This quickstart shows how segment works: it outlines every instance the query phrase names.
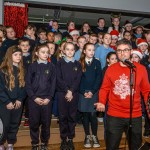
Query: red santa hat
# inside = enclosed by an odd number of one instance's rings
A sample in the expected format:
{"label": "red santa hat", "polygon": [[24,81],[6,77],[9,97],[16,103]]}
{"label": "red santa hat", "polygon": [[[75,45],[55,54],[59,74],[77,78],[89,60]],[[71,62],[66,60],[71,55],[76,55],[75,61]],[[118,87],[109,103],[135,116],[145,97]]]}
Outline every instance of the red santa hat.
{"label": "red santa hat", "polygon": [[140,37],[137,41],[137,46],[139,46],[143,45],[143,44],[148,46],[148,44],[146,40],[141,38]]}
{"label": "red santa hat", "polygon": [[112,30],[110,33],[110,34],[112,37],[112,39],[118,38],[119,36],[119,32],[116,30]]}
{"label": "red santa hat", "polygon": [[124,24],[124,28],[125,27],[129,25],[133,26],[132,25],[132,23],[130,21],[126,20]]}
{"label": "red santa hat", "polygon": [[69,33],[71,36],[76,34],[79,35],[79,31],[76,29],[71,29],[70,28]]}
{"label": "red santa hat", "polygon": [[132,52],[132,54],[136,54],[141,60],[143,58],[143,54],[142,54],[141,50],[134,49]]}

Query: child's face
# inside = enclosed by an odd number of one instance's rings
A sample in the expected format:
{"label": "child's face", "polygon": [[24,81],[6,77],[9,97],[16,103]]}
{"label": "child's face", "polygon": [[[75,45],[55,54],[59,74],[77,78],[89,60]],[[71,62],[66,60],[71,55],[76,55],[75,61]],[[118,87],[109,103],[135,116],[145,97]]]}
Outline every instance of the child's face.
{"label": "child's face", "polygon": [[86,24],[86,22],[83,26],[83,32],[88,32],[88,31],[90,28],[89,24]]}
{"label": "child's face", "polygon": [[107,59],[108,64],[111,65],[117,62],[118,60],[117,61],[117,56],[114,54],[112,54],[109,59]]}
{"label": "child's face", "polygon": [[86,43],[90,42],[89,41],[89,34],[84,34],[86,35],[82,35],[86,38]]}
{"label": "child's face", "polygon": [[114,18],[112,24],[114,24],[114,26],[119,26],[120,22],[119,18]]}
{"label": "child's face", "polygon": [[41,39],[39,40],[46,41],[47,38],[46,33],[47,32],[42,32],[37,36]]}
{"label": "child's face", "polygon": [[74,46],[71,44],[67,44],[64,50],[64,52],[67,58],[68,57],[70,59],[72,59],[74,55],[75,51]]}
{"label": "child's face", "polygon": [[52,24],[52,28],[55,30],[58,30],[58,23],[57,22],[53,22]]}
{"label": "child's face", "polygon": [[44,61],[46,61],[48,59],[49,53],[49,48],[47,47],[44,47],[40,48],[40,49],[37,53],[36,51],[36,55],[37,55],[39,60]]}
{"label": "child's face", "polygon": [[110,45],[111,41],[111,35],[107,34],[106,33],[103,39],[103,44],[108,45]]}
{"label": "child's face", "polygon": [[20,52],[16,52],[12,54],[12,58],[13,64],[19,64],[22,58],[22,53]]}
{"label": "child's face", "polygon": [[105,20],[104,19],[100,19],[98,23],[98,25],[100,28],[104,28],[105,24]]}
{"label": "child's face", "polygon": [[138,27],[135,32],[138,34],[142,34],[143,30],[141,27]]}
{"label": "child's face", "polygon": [[74,34],[72,35],[73,41],[73,42],[77,42],[77,40],[79,36],[78,34]]}
{"label": "child's face", "polygon": [[70,22],[69,27],[68,25],[68,30],[73,29],[75,29],[75,23],[74,22]]}
{"label": "child's face", "polygon": [[134,54],[131,55],[131,60],[135,62],[140,62],[140,57],[138,55]]}
{"label": "child's face", "polygon": [[27,41],[23,42],[22,41],[19,45],[19,47],[22,51],[23,53],[27,53],[29,51],[30,47],[29,42]]}
{"label": "child's face", "polygon": [[54,36],[54,43],[56,43],[61,40],[61,37],[57,36]]}
{"label": "child's face", "polygon": [[48,43],[47,46],[48,46],[50,51],[49,50],[50,55],[53,55],[55,51],[55,44]]}
{"label": "child's face", "polygon": [[4,36],[3,32],[0,30],[0,37],[3,38]]}
{"label": "child's face", "polygon": [[6,28],[7,38],[12,39],[14,39],[16,35],[16,34],[13,28],[8,28],[7,30]]}
{"label": "child's face", "polygon": [[35,32],[33,28],[27,28],[25,31],[26,35],[31,36],[32,36],[36,33]]}
{"label": "child's face", "polygon": [[86,43],[86,42],[85,38],[80,38],[78,41],[78,45],[80,50],[83,50],[83,48]]}
{"label": "child's face", "polygon": [[91,36],[89,38],[89,43],[91,43],[95,45],[97,41],[97,37]]}
{"label": "child's face", "polygon": [[146,34],[145,33],[146,39],[149,43],[150,41],[150,33]]}
{"label": "child's face", "polygon": [[47,39],[49,42],[54,42],[54,33],[50,32],[49,34],[48,32]]}
{"label": "child's face", "polygon": [[125,28],[126,30],[127,31],[131,31],[132,30],[132,26],[133,25],[129,24],[128,25],[127,24]]}
{"label": "child's face", "polygon": [[94,57],[95,52],[95,48],[94,45],[88,45],[84,51],[85,54],[88,59],[89,57],[89,59]]}
{"label": "child's face", "polygon": [[131,34],[127,32],[126,32],[124,36],[124,38],[130,41],[131,39]]}
{"label": "child's face", "polygon": [[98,43],[101,44],[102,44],[102,38],[103,40],[102,35],[98,35]]}
{"label": "child's face", "polygon": [[117,43],[118,39],[116,38],[112,38],[111,43],[113,45],[115,45]]}
{"label": "child's face", "polygon": [[137,47],[144,53],[147,49],[149,47],[145,44],[143,44]]}

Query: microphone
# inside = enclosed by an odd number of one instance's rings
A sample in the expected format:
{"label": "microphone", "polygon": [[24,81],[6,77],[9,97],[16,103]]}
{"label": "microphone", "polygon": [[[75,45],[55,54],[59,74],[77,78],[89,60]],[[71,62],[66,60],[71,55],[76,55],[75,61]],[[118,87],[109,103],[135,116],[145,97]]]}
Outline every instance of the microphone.
{"label": "microphone", "polygon": [[126,64],[128,66],[132,68],[136,68],[136,67],[133,63],[126,59],[123,59],[122,62]]}

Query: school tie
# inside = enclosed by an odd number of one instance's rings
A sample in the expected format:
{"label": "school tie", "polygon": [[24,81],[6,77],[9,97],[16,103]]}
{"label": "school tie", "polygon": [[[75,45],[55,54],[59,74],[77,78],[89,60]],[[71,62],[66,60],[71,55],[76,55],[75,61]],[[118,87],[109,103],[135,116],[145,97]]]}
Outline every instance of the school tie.
{"label": "school tie", "polygon": [[51,58],[49,56],[48,58],[48,62],[51,62]]}

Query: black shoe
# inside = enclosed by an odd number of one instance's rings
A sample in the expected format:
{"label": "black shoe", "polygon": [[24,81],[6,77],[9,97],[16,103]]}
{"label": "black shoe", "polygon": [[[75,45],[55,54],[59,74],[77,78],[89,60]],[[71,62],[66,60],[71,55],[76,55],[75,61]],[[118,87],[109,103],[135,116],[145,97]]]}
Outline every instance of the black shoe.
{"label": "black shoe", "polygon": [[84,147],[87,148],[91,148],[91,136],[90,135],[86,135],[84,142]]}
{"label": "black shoe", "polygon": [[32,150],[39,150],[39,145],[35,144],[37,145],[32,145]]}
{"label": "black shoe", "polygon": [[68,148],[67,141],[65,140],[63,140],[61,141],[60,150],[68,150]]}
{"label": "black shoe", "polygon": [[48,150],[47,144],[43,143],[42,143],[40,147],[40,150]]}
{"label": "black shoe", "polygon": [[75,150],[74,144],[72,139],[69,139],[68,142],[68,150]]}
{"label": "black shoe", "polygon": [[148,129],[149,130],[144,130],[143,136],[146,138],[148,138],[150,135],[150,130]]}

